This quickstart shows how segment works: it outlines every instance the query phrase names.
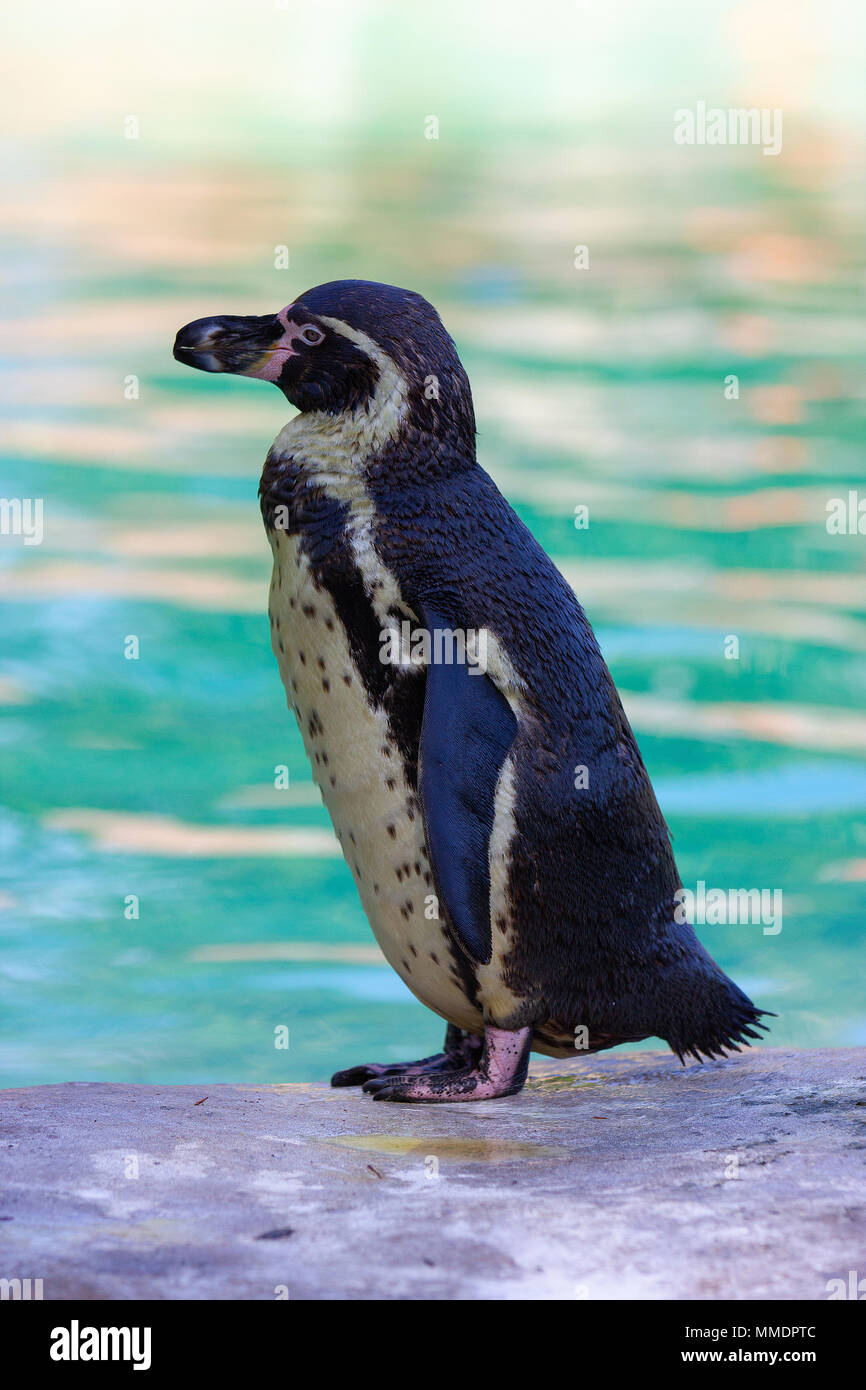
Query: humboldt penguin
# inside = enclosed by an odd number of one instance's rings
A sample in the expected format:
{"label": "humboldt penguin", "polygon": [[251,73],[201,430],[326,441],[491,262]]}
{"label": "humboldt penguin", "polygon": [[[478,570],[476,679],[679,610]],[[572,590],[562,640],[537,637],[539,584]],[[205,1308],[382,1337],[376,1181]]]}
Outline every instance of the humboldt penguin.
{"label": "humboldt penguin", "polygon": [[680,1057],[711,1058],[759,1036],[761,1012],[719,968],[685,919],[669,833],[622,705],[586,615],[567,582],[476,460],[474,410],[468,378],[436,310],[416,292],[352,279],[314,287],[274,315],[210,317],[187,324],[177,335],[173,356],[190,367],[260,378],[278,386],[296,411],[267,454],[260,486],[261,508],[274,562],[269,604],[273,650],[315,777],[382,953],[416,996],[448,1024],[442,1053],[414,1062],[352,1066],[331,1078],[334,1086],[360,1085],[377,1100],[415,1102],[479,1100],[513,1094],[525,1084],[530,1049],[558,1058],[658,1036]]}

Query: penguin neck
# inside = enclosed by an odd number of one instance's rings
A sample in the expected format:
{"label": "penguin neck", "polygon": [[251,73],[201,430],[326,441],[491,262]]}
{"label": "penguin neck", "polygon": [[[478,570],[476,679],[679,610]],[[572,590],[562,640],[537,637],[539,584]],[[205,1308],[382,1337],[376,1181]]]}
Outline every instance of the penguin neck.
{"label": "penguin neck", "polygon": [[[289,486],[296,499],[307,489],[317,489],[357,510],[369,511],[371,485],[381,484],[398,492],[462,472],[475,465],[474,427],[467,442],[448,394],[434,417],[430,402],[413,389],[400,365],[371,338],[342,324],[339,329],[359,345],[374,362],[378,373],[375,388],[365,400],[345,411],[312,410],[301,412],[283,427],[270,450],[260,490],[264,502],[276,500]],[[468,418],[475,426],[470,404]]]}
{"label": "penguin neck", "polygon": [[[287,423],[274,442],[270,456],[278,462],[291,460],[305,485],[323,487],[342,496],[363,492],[366,465],[370,458],[380,453],[402,433],[408,414],[408,383],[394,360],[365,335],[353,333],[352,338],[362,339],[365,352],[375,363],[378,374],[375,388],[366,399],[352,408],[338,412],[315,410],[302,412]],[[342,332],[348,333],[346,326],[341,324]]]}
{"label": "penguin neck", "polygon": [[375,414],[361,407],[352,412],[334,415],[323,411],[306,412],[287,423],[274,441],[266,467],[266,475],[291,473],[300,488],[320,488],[344,501],[362,500],[373,482],[399,489],[421,486],[464,472],[476,466],[474,442],[465,441],[451,431],[433,433],[414,420],[398,398],[390,397],[386,409]]}

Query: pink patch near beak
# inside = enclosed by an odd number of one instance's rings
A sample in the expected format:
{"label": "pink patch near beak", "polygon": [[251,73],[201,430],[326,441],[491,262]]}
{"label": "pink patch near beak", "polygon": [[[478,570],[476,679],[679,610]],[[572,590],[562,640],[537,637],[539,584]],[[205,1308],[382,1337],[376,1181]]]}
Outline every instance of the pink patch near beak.
{"label": "pink patch near beak", "polygon": [[300,334],[302,326],[287,317],[295,305],[290,305],[278,312],[277,317],[286,330],[276,344],[265,352],[258,362],[242,374],[274,383],[278,381],[284,365],[289,357],[301,355],[292,348],[292,343]]}

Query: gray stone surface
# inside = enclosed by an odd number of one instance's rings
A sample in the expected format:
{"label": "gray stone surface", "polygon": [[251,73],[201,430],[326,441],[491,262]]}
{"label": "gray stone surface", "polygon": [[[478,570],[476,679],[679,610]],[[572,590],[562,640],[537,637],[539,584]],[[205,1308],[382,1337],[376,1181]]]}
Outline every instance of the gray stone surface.
{"label": "gray stone surface", "polygon": [[519,1097],[476,1104],[398,1106],[318,1085],[145,1086],[74,1084],[15,1089],[0,1094],[0,1278],[43,1278],[45,1298],[274,1298],[283,1285],[291,1298],[474,1298],[827,1299],[827,1280],[866,1272],[866,1050],[786,1051],[762,1048],[727,1061],[683,1068],[666,1052],[615,1054],[566,1063],[533,1062],[531,1082]]}

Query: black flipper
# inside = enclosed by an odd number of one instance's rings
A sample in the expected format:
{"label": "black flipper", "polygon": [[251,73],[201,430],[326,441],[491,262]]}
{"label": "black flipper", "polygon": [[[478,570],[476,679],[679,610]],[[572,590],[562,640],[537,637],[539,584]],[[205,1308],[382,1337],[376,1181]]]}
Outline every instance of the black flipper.
{"label": "black flipper", "polygon": [[449,638],[437,640],[437,631],[451,634],[453,627],[427,607],[419,615],[431,638],[431,658],[427,673],[420,747],[420,793],[429,855],[437,890],[459,943],[474,962],[489,962],[492,952],[490,916],[489,842],[494,820],[494,798],[499,775],[517,729],[517,721],[507,701],[487,675],[472,669],[466,661],[450,664],[436,660],[437,654],[451,650]]}

